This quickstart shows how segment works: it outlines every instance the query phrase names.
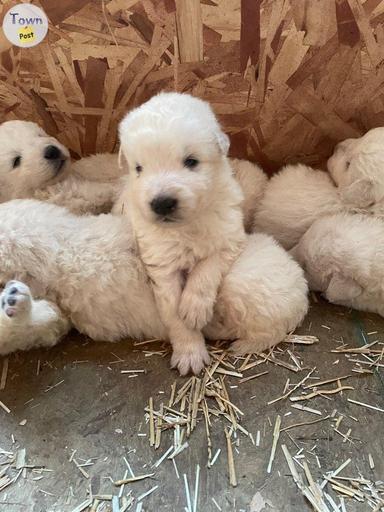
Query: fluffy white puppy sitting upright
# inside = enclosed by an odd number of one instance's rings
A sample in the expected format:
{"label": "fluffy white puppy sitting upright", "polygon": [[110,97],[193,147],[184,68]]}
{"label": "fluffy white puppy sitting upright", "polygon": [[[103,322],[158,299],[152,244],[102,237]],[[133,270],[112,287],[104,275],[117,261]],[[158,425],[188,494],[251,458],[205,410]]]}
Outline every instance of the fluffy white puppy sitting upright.
{"label": "fluffy white puppy sitting upright", "polygon": [[172,93],[161,93],[128,114],[119,126],[121,149],[130,169],[127,190],[129,199],[127,211],[136,237],[140,253],[152,283],[158,309],[173,347],[172,363],[183,375],[191,371],[197,373],[210,361],[201,329],[212,319],[214,306],[221,281],[246,244],[241,207],[243,196],[227,159],[229,139],[222,131],[208,103],[186,94]]}
{"label": "fluffy white puppy sitting upright", "polygon": [[[74,216],[64,208],[34,200],[15,200],[0,205],[0,285],[17,278],[6,286],[0,297],[0,355],[37,346],[53,346],[72,326],[95,340],[112,341],[126,338],[146,339],[155,338],[168,339],[167,331],[160,319],[149,280],[137,251],[133,234],[125,217],[112,215],[86,216]],[[274,240],[266,235],[259,234],[249,236],[247,246],[225,277],[219,291],[212,321],[202,330],[208,339],[238,340],[233,347],[237,353],[260,352],[280,342],[300,324],[307,311],[307,285],[301,268]],[[40,300],[32,299],[30,288]]]}
{"label": "fluffy white puppy sitting upright", "polygon": [[323,292],[325,296],[330,302],[362,310],[374,312],[384,316],[384,220],[366,215],[349,213],[327,216],[316,221],[309,229],[291,252],[305,270],[311,289]]}
{"label": "fluffy white puppy sitting upright", "polygon": [[47,135],[44,130],[35,123],[15,120],[5,122],[0,125],[0,202],[16,198],[36,198],[64,206],[78,214],[110,211],[118,192],[121,188],[120,179],[122,172],[118,167],[116,155],[106,154],[93,155],[71,164],[69,151],[54,138]]}

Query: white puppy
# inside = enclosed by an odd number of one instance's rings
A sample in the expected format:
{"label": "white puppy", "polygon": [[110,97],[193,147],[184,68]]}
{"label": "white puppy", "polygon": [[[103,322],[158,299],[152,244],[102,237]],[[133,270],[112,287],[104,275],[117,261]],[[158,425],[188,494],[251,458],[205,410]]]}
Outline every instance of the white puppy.
{"label": "white puppy", "polygon": [[[0,296],[0,354],[43,345],[50,346],[58,342],[71,326],[95,340],[113,341],[126,338],[146,339],[155,338],[168,339],[167,331],[160,319],[149,280],[137,251],[133,235],[126,218],[109,215],[76,217],[61,207],[32,200],[14,200],[0,205],[0,284],[16,278],[26,283],[11,281]],[[301,268],[272,238],[262,234],[249,236],[247,246],[224,279],[218,295],[213,319],[204,329],[204,334],[211,339],[239,339],[234,349],[239,352],[260,352],[278,343],[301,322],[307,311],[307,286]],[[33,300],[28,285],[42,300]]]}
{"label": "white puppy", "polygon": [[151,280],[160,316],[167,329],[173,348],[172,363],[183,375],[191,371],[198,373],[210,361],[201,330],[212,318],[218,290],[223,278],[246,244],[241,207],[243,196],[227,159],[229,139],[222,131],[208,103],[186,94],[172,93],[161,93],[128,114],[121,123],[119,128],[121,149],[130,169],[127,187],[129,199],[127,213],[132,223],[141,256]]}
{"label": "white puppy", "polygon": [[0,124],[0,198],[2,202],[15,198],[31,197],[36,191],[60,180],[63,174],[67,172],[70,165],[69,153],[67,149],[55,139],[47,135],[37,124],[23,121],[10,121]]}
{"label": "white puppy", "polygon": [[33,197],[60,205],[65,206],[75,213],[98,213],[110,210],[118,192],[121,188],[120,179],[123,173],[119,168],[117,160],[117,155],[107,154],[94,155],[71,164],[68,150],[54,138],[49,136],[37,124],[23,121],[10,121],[0,124],[0,201],[2,202],[15,198],[24,198]]}
{"label": "white puppy", "polygon": [[341,212],[359,212],[380,217],[384,217],[384,128],[374,128],[358,139],[348,139],[338,144],[328,162],[328,169],[332,179],[327,174],[302,165],[287,166],[271,179],[256,212],[255,221],[255,230],[261,230],[274,236],[288,249],[294,246],[314,221],[324,215]]}
{"label": "white puppy", "polygon": [[348,139],[337,145],[333,154],[328,161],[328,169],[340,192],[342,201],[348,211],[356,211],[382,217],[384,213],[384,128],[376,128],[369,131],[359,139]]}
{"label": "white puppy", "polygon": [[384,220],[365,215],[348,213],[328,216],[318,220],[314,223],[291,252],[305,270],[311,289],[323,292],[325,296],[330,302],[343,305],[357,309],[379,313],[384,317]]}
{"label": "white puppy", "polygon": [[271,178],[256,211],[254,226],[254,230],[267,233],[273,236],[288,250],[293,247],[316,219],[324,215],[337,212],[343,209],[338,190],[327,173],[314,169],[301,164],[296,165],[288,165]]}
{"label": "white puppy", "polygon": [[[14,200],[0,205],[0,279],[2,283],[15,279],[25,282],[34,294],[57,305],[73,326],[94,339],[112,341],[127,337],[139,338],[164,337],[166,333],[159,320],[151,290],[141,263],[135,251],[134,239],[126,218],[109,215],[93,215],[77,216],[69,213],[67,209],[35,200]],[[10,294],[7,286],[4,308],[15,305],[7,303]],[[5,308],[4,314],[13,321],[17,316],[14,310],[10,318]],[[29,314],[31,323],[35,322],[33,309]]]}

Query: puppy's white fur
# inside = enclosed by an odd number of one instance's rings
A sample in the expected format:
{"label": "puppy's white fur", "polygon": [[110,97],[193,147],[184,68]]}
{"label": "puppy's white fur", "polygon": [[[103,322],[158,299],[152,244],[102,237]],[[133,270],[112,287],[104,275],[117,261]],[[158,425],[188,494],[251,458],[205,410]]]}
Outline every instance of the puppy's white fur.
{"label": "puppy's white fur", "polygon": [[[109,154],[100,154],[84,158],[71,164],[68,150],[54,138],[49,136],[37,124],[24,121],[8,121],[0,124],[0,201],[6,201],[15,198],[36,198],[67,207],[73,212],[80,214],[110,211],[121,187],[119,179],[124,173],[118,166],[117,155]],[[62,152],[59,160],[51,160],[44,157],[44,152],[48,146],[54,146]]]}
{"label": "puppy's white fur", "polygon": [[[126,171],[119,164],[117,154],[97,154],[71,162],[67,148],[44,132],[36,123],[16,120],[0,124],[0,202],[16,198],[34,198],[62,206],[77,214],[97,213],[108,213],[114,205],[114,213],[119,214],[123,208],[123,198],[119,198],[122,188],[120,180]],[[248,232],[251,231],[255,209],[265,189],[267,178],[261,168],[256,165],[244,160],[233,159],[232,163],[235,175],[244,193],[243,209],[245,226]],[[44,158],[44,149],[50,145],[56,146],[62,152],[64,164],[58,172],[53,163]],[[18,156],[20,161],[19,167],[13,168],[13,163]]]}
{"label": "puppy's white fur", "polygon": [[243,214],[243,219],[245,231],[250,234],[254,229],[254,220],[256,212],[261,200],[264,195],[268,182],[267,176],[259,166],[248,161],[239,159],[229,159],[235,177],[241,188],[244,198],[241,206]]}
{"label": "puppy's white fur", "polygon": [[347,214],[327,216],[318,220],[312,225],[292,251],[293,255],[305,270],[311,289],[323,292],[326,298],[331,302],[361,310],[376,312],[384,317],[384,223],[382,219],[360,214]]}
{"label": "puppy's white fur", "polygon": [[339,190],[344,205],[351,211],[356,211],[382,217],[384,213],[384,128],[376,128],[369,131],[359,139],[348,139],[337,145],[333,154],[328,161],[328,169]]}
{"label": "puppy's white fur", "polygon": [[[15,200],[0,205],[0,284],[15,278],[23,282],[10,282],[0,298],[0,355],[43,345],[50,346],[58,342],[71,326],[95,340],[113,341],[126,338],[146,339],[155,338],[167,339],[167,330],[160,319],[151,286],[136,247],[132,231],[126,218],[109,215],[76,217],[63,208],[33,200]],[[248,237],[248,245],[225,276],[219,292],[212,321],[204,328],[204,334],[211,339],[241,339],[235,347],[238,352],[250,351],[259,352],[278,343],[301,322],[307,311],[307,286],[301,268],[272,238],[261,234]],[[8,299],[15,296],[11,289],[17,286],[17,302],[9,306]],[[32,300],[31,292],[42,300]],[[13,315],[8,316],[10,307]]]}
{"label": "puppy's white fur", "polygon": [[358,139],[348,139],[337,145],[333,154],[328,161],[328,168],[331,178],[326,174],[300,164],[296,166],[287,166],[271,179],[257,210],[255,218],[255,230],[264,231],[274,236],[288,249],[294,246],[314,221],[324,215],[341,212],[358,212],[380,217],[384,217],[384,128],[374,128]]}
{"label": "puppy's white fur", "polygon": [[257,208],[253,230],[265,232],[273,236],[287,249],[292,248],[316,219],[324,215],[343,210],[338,191],[328,174],[301,164],[297,165],[288,165],[270,179],[263,196]]}
{"label": "puppy's white fur", "polygon": [[[55,139],[49,136],[36,123],[21,121],[8,121],[0,124],[0,198],[2,202],[15,198],[31,197],[37,190],[58,182],[69,169],[69,151]],[[62,153],[61,166],[59,169],[57,162],[44,158],[44,150],[50,146],[56,146]]]}
{"label": "puppy's white fur", "polygon": [[[234,176],[240,187],[243,194],[243,199],[241,204],[241,208],[243,215],[243,222],[246,233],[253,233],[255,214],[266,189],[268,181],[267,176],[259,166],[246,160],[236,159],[229,159],[233,172]],[[129,202],[129,197],[128,180],[125,178],[125,184],[120,191],[113,207],[112,212],[117,215],[126,213]]]}
{"label": "puppy's white fur", "polygon": [[113,341],[125,337],[164,337],[166,333],[160,322],[147,277],[136,253],[133,235],[126,218],[111,215],[85,216],[73,216],[67,209],[35,200],[14,200],[0,205],[0,268],[1,282],[17,279],[30,286],[33,294],[56,304],[75,328],[93,338]]}
{"label": "puppy's white fur", "polygon": [[[208,103],[186,94],[170,93],[161,93],[127,115],[120,125],[120,138],[122,151],[129,166],[128,193],[129,199],[128,210],[142,258],[153,284],[153,289],[161,318],[168,331],[173,348],[172,362],[183,375],[192,370],[197,374],[209,360],[201,330],[212,318],[218,289],[224,276],[245,245],[245,235],[241,207],[243,196],[227,159],[229,140],[222,131]],[[164,201],[173,203],[169,210],[164,210]]]}
{"label": "puppy's white fur", "polygon": [[25,350],[42,346],[46,347],[55,345],[68,331],[70,327],[70,322],[55,304],[46,300],[34,300],[31,295],[30,288],[25,284],[14,280],[7,283],[0,296],[0,354],[5,354],[19,350]]}

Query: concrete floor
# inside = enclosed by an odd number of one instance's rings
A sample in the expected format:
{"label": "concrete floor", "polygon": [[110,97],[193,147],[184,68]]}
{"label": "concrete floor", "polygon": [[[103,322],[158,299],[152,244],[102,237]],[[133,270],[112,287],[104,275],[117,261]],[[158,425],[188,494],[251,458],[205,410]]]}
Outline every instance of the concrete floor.
{"label": "concrete floor", "polygon": [[[11,355],[5,389],[0,392],[0,400],[11,410],[9,414],[0,408],[0,448],[15,453],[18,448],[26,448],[26,464],[35,467],[25,469],[17,480],[0,492],[0,512],[71,512],[87,499],[87,493],[118,496],[119,490],[110,481],[123,478],[126,468],[123,456],[128,460],[135,474],[155,473],[153,478],[127,485],[124,490],[124,496],[131,490],[135,498],[158,484],[157,489],[142,501],[143,511],[185,511],[187,506],[183,475],[187,475],[190,487],[193,491],[197,463],[201,468],[199,497],[197,510],[201,512],[232,511],[251,511],[303,512],[313,510],[295,485],[281,448],[284,443],[293,456],[302,448],[314,479],[322,482],[324,473],[334,470],[350,457],[351,462],[341,474],[350,477],[360,476],[373,481],[384,480],[384,413],[349,403],[347,397],[384,409],[384,376],[382,368],[366,376],[350,371],[357,365],[349,359],[365,360],[363,355],[349,356],[332,353],[342,339],[352,347],[364,345],[364,340],[384,342],[384,319],[377,316],[347,311],[320,301],[312,304],[311,311],[299,333],[319,336],[320,343],[308,346],[284,346],[302,359],[304,369],[297,373],[268,362],[257,366],[256,372],[269,371],[265,376],[239,384],[236,377],[225,377],[232,402],[245,413],[242,424],[255,438],[260,430],[260,446],[256,446],[246,436],[240,436],[238,446],[234,443],[234,455],[238,484],[236,488],[229,486],[226,445],[223,419],[215,420],[212,429],[213,453],[220,447],[222,451],[212,469],[207,469],[207,443],[203,420],[189,438],[189,447],[176,457],[179,479],[171,461],[165,460],[155,471],[150,468],[172,442],[172,433],[163,433],[161,447],[156,451],[148,445],[148,426],[144,418],[144,408],[152,395],[155,405],[167,395],[175,378],[180,385],[185,380],[169,369],[169,356],[146,356],[142,349],[157,350],[161,345],[133,347],[132,343],[92,343],[75,334],[56,348]],[[287,378],[295,385],[314,367],[313,376],[322,379],[351,375],[341,383],[355,388],[327,397],[321,396],[299,403],[322,412],[322,416],[294,409],[288,397],[268,406],[268,401],[282,395]],[[277,415],[282,417],[281,429],[296,423],[322,419],[336,409],[335,418],[281,432],[271,473],[266,472],[271,451],[273,428]],[[345,510],[349,512],[372,510],[367,503],[345,499]],[[90,459],[93,464],[84,468],[89,479],[70,460],[74,449],[74,460],[80,464]],[[120,510],[116,500],[105,502],[99,510]],[[346,442],[333,428],[339,415],[343,418],[337,429],[344,435],[351,431]],[[120,373],[125,369],[140,369],[146,371],[135,376]],[[14,467],[5,472],[12,477],[19,473]],[[326,487],[338,505],[338,494]],[[287,353],[277,356],[293,364]],[[374,469],[370,469],[369,454],[373,457]],[[254,369],[244,373],[244,377],[256,373]],[[135,503],[130,510],[141,510]],[[323,387],[329,389],[337,385],[333,383]]]}

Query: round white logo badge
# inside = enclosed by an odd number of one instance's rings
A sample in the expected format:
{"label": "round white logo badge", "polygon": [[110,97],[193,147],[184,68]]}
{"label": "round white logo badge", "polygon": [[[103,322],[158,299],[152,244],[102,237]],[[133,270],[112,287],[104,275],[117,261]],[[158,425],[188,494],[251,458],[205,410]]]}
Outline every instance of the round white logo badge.
{"label": "round white logo badge", "polygon": [[48,31],[48,20],[46,14],[38,7],[34,5],[23,3],[11,8],[5,15],[3,22],[3,30],[5,35],[10,42],[18,47],[27,48],[35,46],[43,41]]}

